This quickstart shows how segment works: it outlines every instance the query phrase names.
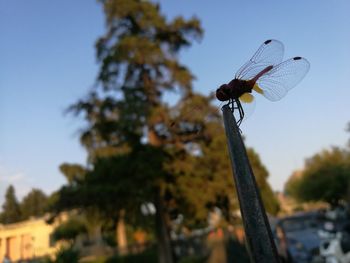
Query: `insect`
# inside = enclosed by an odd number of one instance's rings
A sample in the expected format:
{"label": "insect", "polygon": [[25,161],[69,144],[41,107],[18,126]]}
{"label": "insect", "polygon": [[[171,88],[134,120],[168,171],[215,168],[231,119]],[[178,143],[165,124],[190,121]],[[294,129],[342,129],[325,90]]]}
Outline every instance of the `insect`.
{"label": "insect", "polygon": [[232,112],[238,111],[239,118],[237,124],[239,127],[244,117],[244,111],[241,103],[252,103],[254,99],[252,92],[253,90],[272,101],[277,101],[286,95],[288,91],[294,87],[302,80],[309,70],[310,64],[306,59],[298,56],[282,62],[284,51],[284,45],[280,41],[271,39],[264,42],[248,62],[241,67],[236,74],[234,79],[227,84],[221,85],[216,91],[216,96],[219,101],[227,101],[230,107]]}

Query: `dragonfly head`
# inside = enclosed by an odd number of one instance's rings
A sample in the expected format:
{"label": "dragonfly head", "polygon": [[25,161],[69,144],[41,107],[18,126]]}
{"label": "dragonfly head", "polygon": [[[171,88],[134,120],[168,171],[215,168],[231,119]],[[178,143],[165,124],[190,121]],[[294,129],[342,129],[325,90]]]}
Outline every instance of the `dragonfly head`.
{"label": "dragonfly head", "polygon": [[230,92],[229,92],[230,90],[228,85],[226,84],[224,84],[220,86],[216,91],[216,96],[219,101],[225,101],[230,99]]}

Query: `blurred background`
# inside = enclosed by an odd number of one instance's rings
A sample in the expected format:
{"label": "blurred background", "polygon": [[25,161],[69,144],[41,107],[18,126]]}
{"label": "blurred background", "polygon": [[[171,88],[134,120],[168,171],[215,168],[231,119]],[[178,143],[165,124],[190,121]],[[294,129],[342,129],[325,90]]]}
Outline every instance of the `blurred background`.
{"label": "blurred background", "polygon": [[348,109],[350,62],[349,2],[344,0],[334,1],[295,1],[291,2],[225,1],[218,3],[195,0],[185,2],[136,0],[62,1],[58,2],[3,0],[0,4],[0,176],[0,259],[4,262],[224,262],[249,262],[241,216],[230,166],[219,101],[215,97],[216,88],[234,78],[236,72],[268,38],[280,40],[285,46],[284,60],[298,55],[307,58],[312,67],[304,79],[279,102],[271,102],[256,93],[256,106],[247,109],[247,116],[240,127],[246,143],[248,154],[270,222],[279,255],[284,262],[350,262],[349,202],[350,198],[350,118]]}

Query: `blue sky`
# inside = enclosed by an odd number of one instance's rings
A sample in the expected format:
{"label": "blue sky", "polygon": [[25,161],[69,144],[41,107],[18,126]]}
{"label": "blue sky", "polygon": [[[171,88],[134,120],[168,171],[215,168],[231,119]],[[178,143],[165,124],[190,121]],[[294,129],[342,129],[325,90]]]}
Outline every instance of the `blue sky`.
{"label": "blue sky", "polygon": [[[182,1],[160,1],[162,12],[171,17],[182,15],[188,18],[195,14],[201,21],[205,32],[203,40],[181,53],[180,58],[193,72],[197,78],[194,85],[196,91],[208,94],[221,84],[230,81],[237,69],[250,58],[263,41],[272,38],[282,41],[285,46],[285,57],[304,56],[311,62],[311,70],[302,82],[279,102],[272,102],[258,97],[254,113],[241,125],[248,146],[253,146],[270,172],[269,180],[274,189],[282,189],[285,181],[295,169],[301,169],[305,158],[332,145],[344,146],[350,135],[345,132],[346,123],[350,121],[349,105],[350,47],[349,14],[350,2],[346,0],[268,1],[205,1],[200,0]],[[20,198],[34,186],[50,193],[65,182],[57,167],[64,162],[85,163],[86,154],[79,144],[78,130],[82,124],[78,119],[63,114],[65,108],[85,94],[94,82],[98,67],[96,63],[94,45],[95,41],[104,31],[104,19],[101,6],[92,0],[58,1],[34,0],[30,1],[2,0],[0,4],[0,164],[0,203],[9,183],[13,183]]]}

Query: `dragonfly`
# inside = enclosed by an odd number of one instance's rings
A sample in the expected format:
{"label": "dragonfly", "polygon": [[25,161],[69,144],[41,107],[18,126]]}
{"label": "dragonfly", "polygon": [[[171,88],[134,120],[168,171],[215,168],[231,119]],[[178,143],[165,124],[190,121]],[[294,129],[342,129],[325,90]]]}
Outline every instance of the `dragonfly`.
{"label": "dragonfly", "polygon": [[238,112],[238,116],[237,125],[240,126],[245,114],[241,103],[252,103],[254,100],[254,92],[262,95],[271,101],[277,101],[281,99],[305,77],[310,68],[310,64],[305,58],[298,56],[283,61],[284,49],[283,43],[277,40],[271,39],[265,41],[259,48],[248,62],[247,62],[235,73],[235,78],[228,83],[220,86],[216,91],[216,98],[220,101],[227,102],[232,112]]}

